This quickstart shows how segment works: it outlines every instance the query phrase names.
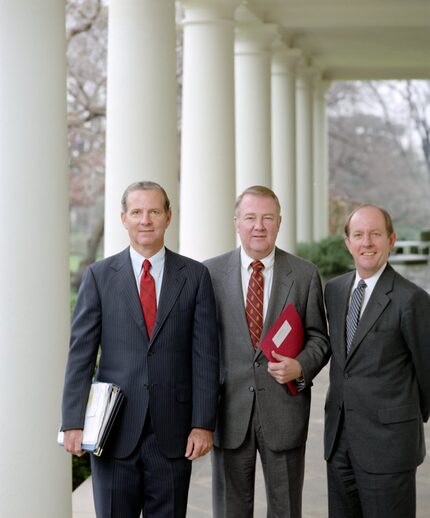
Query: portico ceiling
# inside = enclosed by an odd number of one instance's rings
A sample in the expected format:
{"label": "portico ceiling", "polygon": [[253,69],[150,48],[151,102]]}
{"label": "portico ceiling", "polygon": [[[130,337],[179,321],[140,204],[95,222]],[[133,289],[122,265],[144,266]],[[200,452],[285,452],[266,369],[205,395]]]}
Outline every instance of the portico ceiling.
{"label": "portico ceiling", "polygon": [[334,80],[373,79],[430,79],[430,0],[248,0],[247,7],[264,22],[277,24],[288,46],[301,49],[308,63],[320,69],[323,78]]}

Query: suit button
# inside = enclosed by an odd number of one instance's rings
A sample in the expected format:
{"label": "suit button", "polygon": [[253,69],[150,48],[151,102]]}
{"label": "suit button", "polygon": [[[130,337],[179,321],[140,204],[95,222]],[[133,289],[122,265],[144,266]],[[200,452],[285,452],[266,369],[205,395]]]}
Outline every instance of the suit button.
{"label": "suit button", "polygon": [[349,373],[345,372],[347,373],[344,373],[344,379],[349,379],[350,377]]}
{"label": "suit button", "polygon": [[149,389],[149,385],[148,384],[144,384],[144,387],[147,391]]}
{"label": "suit button", "polygon": [[256,368],[260,366],[260,363],[257,361],[254,362],[254,367],[256,367]]}
{"label": "suit button", "polygon": [[249,389],[250,392],[254,392],[254,390],[255,390],[253,386],[250,386]]}

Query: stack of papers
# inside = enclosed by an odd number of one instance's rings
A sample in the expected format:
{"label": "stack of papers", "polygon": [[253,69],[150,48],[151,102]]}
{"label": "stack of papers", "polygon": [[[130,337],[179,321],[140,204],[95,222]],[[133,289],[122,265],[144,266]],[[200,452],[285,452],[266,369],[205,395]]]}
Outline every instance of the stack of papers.
{"label": "stack of papers", "polygon": [[[94,382],[91,387],[86,410],[83,434],[82,450],[91,452],[97,456],[101,455],[108,436],[114,421],[124,397],[119,387],[111,383],[99,382]],[[64,432],[60,431],[57,438],[58,444],[63,444],[64,440]]]}

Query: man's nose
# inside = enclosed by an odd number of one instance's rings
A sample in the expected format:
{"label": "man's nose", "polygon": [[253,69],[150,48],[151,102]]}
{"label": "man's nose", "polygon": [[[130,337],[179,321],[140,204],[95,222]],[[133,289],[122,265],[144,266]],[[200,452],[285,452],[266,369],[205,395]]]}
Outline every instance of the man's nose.
{"label": "man's nose", "polygon": [[149,212],[144,211],[142,214],[141,220],[140,222],[145,225],[150,224],[151,221],[150,217]]}
{"label": "man's nose", "polygon": [[264,227],[264,219],[262,218],[256,218],[255,223],[255,227],[258,229],[263,229]]}
{"label": "man's nose", "polygon": [[372,244],[372,238],[370,233],[368,234],[363,234],[363,244],[366,246],[368,246]]}

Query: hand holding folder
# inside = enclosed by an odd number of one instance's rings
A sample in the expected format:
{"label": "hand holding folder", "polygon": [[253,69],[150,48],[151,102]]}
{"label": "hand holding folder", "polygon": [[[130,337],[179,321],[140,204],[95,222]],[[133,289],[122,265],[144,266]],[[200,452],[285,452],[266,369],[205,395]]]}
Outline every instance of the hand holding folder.
{"label": "hand holding folder", "polygon": [[[272,356],[272,350],[286,357],[295,358],[303,348],[304,344],[304,331],[302,322],[300,316],[295,308],[293,304],[288,304],[260,343],[260,347],[263,352],[269,361],[274,362],[278,361]],[[295,395],[298,391],[295,381],[290,381],[287,384],[291,394]]]}
{"label": "hand holding folder", "polygon": [[[119,387],[111,383],[97,382],[93,382],[91,388],[87,404],[83,431],[82,450],[91,452],[97,456],[101,455],[108,436],[118,412],[124,396]],[[64,444],[64,432],[60,431],[56,440],[60,444]]]}

